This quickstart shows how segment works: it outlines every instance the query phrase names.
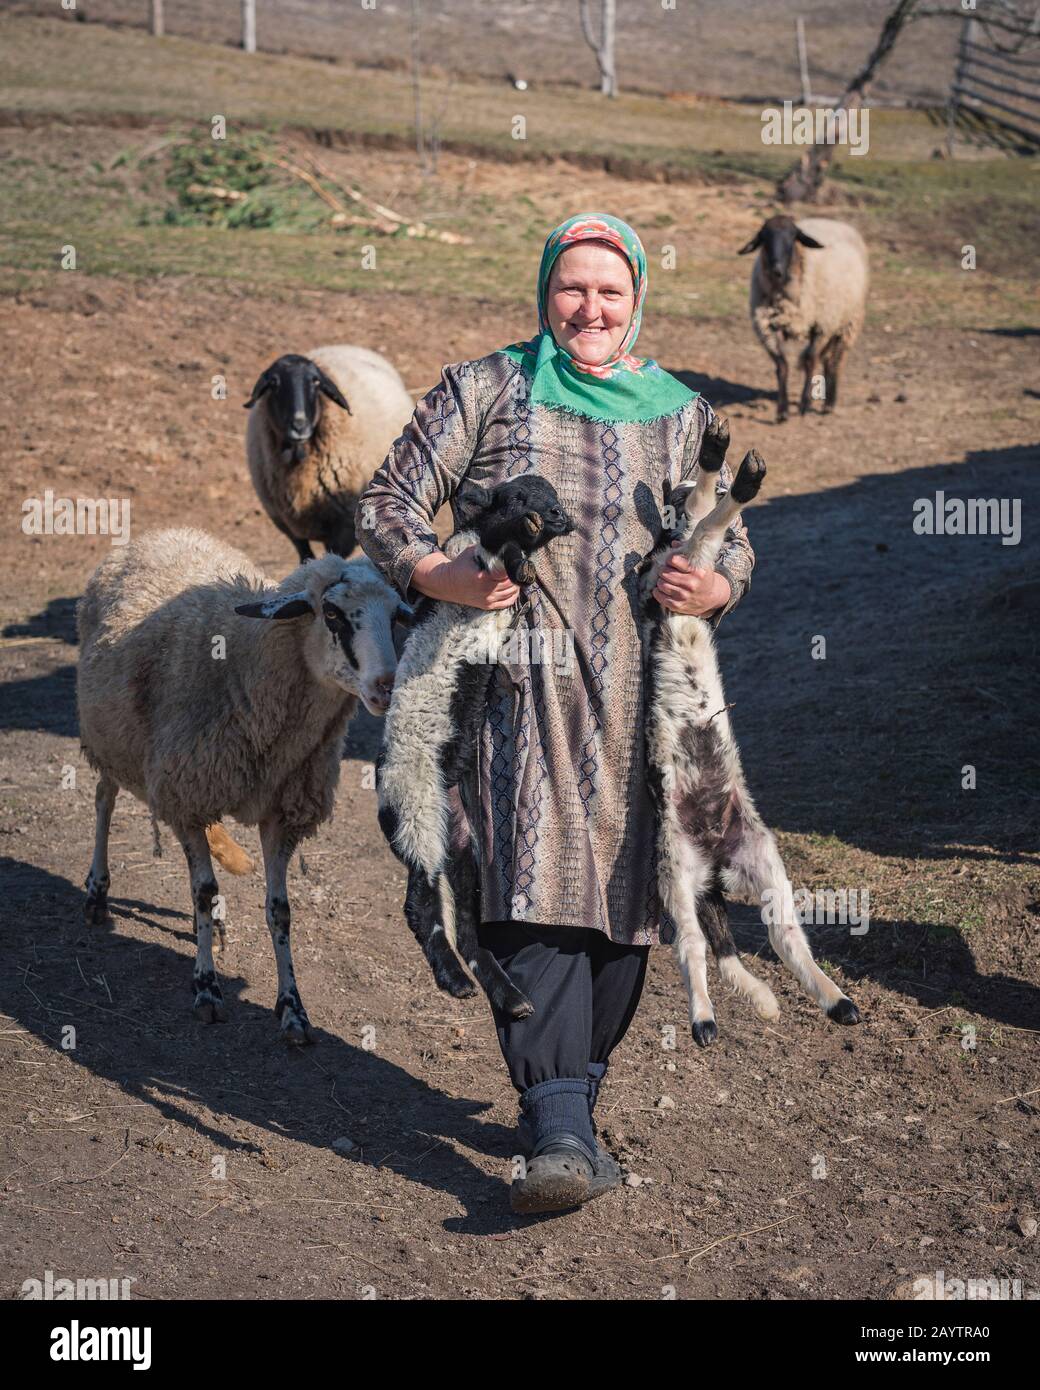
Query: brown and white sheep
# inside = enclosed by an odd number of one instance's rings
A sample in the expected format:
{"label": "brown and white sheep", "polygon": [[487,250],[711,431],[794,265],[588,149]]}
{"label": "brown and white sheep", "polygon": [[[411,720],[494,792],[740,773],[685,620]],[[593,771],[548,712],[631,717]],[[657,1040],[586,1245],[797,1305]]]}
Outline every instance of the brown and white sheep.
{"label": "brown and white sheep", "polygon": [[788,366],[785,346],[792,341],[805,344],[798,362],[805,372],[799,410],[804,415],[811,407],[814,380],[823,366],[825,413],[836,406],[842,359],[863,328],[869,273],[867,248],[858,232],[846,223],[824,218],[795,219],[782,215],[769,218],[738,254],[758,252],[751,275],[750,314],[754,331],[775,365],[777,377],[777,420],[782,421],[788,417]]}
{"label": "brown and white sheep", "polygon": [[287,353],[262,372],[245,407],[250,410],[246,438],[247,460],[254,488],[271,521],[293,542],[301,561],[314,557],[310,542],[321,542],[327,550],[347,557],[356,545],[354,514],[358,497],[413,414],[414,403],[396,369],[382,355],[357,345],[321,346],[305,356]]}

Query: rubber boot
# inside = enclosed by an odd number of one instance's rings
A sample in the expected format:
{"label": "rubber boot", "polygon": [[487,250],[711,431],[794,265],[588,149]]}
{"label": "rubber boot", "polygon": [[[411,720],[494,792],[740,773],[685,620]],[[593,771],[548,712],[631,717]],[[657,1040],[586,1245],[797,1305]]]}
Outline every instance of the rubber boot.
{"label": "rubber boot", "polygon": [[589,1184],[595,1173],[596,1147],[588,1106],[589,1088],[587,1079],[557,1078],[531,1087],[521,1095],[521,1109],[531,1144],[531,1153],[524,1176],[513,1181],[509,1200],[514,1213],[527,1214],[566,1210],[581,1206],[589,1197]]}
{"label": "rubber boot", "polygon": [[[615,1159],[597,1142],[595,1146],[594,1173],[589,1182],[587,1201],[619,1186],[622,1181],[622,1172]],[[589,1063],[587,1072],[589,1117],[594,1140],[597,1134],[593,1114],[600,1086],[608,1068],[608,1062]],[[534,1142],[529,1124],[522,1106],[517,1127],[518,1140],[525,1157],[533,1154]]]}

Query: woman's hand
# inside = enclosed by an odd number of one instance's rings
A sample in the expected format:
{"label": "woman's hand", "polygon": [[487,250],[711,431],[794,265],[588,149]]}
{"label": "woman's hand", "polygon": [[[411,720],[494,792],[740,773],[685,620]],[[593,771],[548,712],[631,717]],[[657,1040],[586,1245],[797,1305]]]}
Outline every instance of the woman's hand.
{"label": "woman's hand", "polygon": [[520,588],[509,579],[504,570],[489,571],[479,568],[475,562],[476,546],[472,544],[452,560],[439,551],[422,558],[416,565],[411,578],[411,586],[432,598],[489,611],[510,608],[520,596]]}
{"label": "woman's hand", "polygon": [[704,616],[726,605],[732,596],[727,578],[713,570],[693,567],[681,554],[672,553],[652,594],[662,606],[669,611],[690,616]]}

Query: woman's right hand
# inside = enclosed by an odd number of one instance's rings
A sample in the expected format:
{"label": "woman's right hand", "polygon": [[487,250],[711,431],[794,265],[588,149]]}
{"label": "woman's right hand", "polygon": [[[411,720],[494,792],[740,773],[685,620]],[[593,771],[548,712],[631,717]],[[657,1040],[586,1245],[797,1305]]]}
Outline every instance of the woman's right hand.
{"label": "woman's right hand", "polygon": [[411,586],[432,598],[489,611],[499,610],[511,607],[519,599],[520,589],[503,570],[487,571],[478,567],[475,561],[477,546],[472,544],[451,560],[440,551],[424,557],[417,563],[411,577]]}

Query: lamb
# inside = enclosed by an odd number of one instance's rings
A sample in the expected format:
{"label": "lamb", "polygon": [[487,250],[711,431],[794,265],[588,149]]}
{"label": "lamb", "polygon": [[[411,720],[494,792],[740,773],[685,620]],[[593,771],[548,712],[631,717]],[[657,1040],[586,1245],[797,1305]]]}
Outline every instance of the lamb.
{"label": "lamb", "polygon": [[243,554],[196,529],[173,529],[146,534],[108,557],[94,572],[77,607],[80,654],[77,689],[82,749],[97,774],[95,855],[86,882],[85,918],[95,926],[106,920],[109,888],[108,835],[118,790],[124,786],[174,831],[185,852],[190,874],[197,948],[193,979],[195,1015],[208,1024],[225,1018],[224,1001],[213,963],[212,942],[217,891],[206,831],[226,815],[259,827],[266,872],[266,915],[278,967],[277,1013],[283,1040],[294,1045],[315,1040],[296,982],[290,947],[286,872],[293,850],[331,816],[345,729],[360,699],[372,714],[386,712],[397,664],[390,624],[403,605],[367,558],[346,562],[332,554],[300,566],[276,589]]}
{"label": "lamb", "polygon": [[803,218],[797,223],[787,215],[770,217],[755,235],[737,254],[744,255],[758,250],[751,277],[750,312],[754,331],[775,364],[777,376],[777,420],[788,419],[788,367],[784,345],[792,339],[806,343],[799,360],[805,374],[799,412],[804,415],[811,407],[813,382],[822,361],[824,381],[824,412],[831,412],[837,403],[840,372],[844,355],[863,327],[868,280],[868,254],[860,234],[848,224],[824,218]]}
{"label": "lamb", "polygon": [[[476,992],[456,953],[456,949],[496,1009],[517,1020],[533,1013],[533,1005],[477,940],[478,908],[477,852],[471,828],[477,823],[475,807],[466,804],[487,691],[497,661],[500,640],[522,610],[485,611],[426,599],[416,607],[413,630],[402,653],[376,772],[380,825],[392,849],[409,873],[404,913],[440,988],[460,999]],[[528,555],[575,528],[550,483],[530,473],[507,481],[490,490],[468,483],[459,500],[475,511],[470,528],[450,538],[444,549],[452,556],[477,543],[477,562],[489,570],[504,568],[515,584],[530,584],[536,576]]]}
{"label": "lamb", "polygon": [[[699,1046],[706,1047],[718,1036],[707,985],[705,939],[707,935],[724,979],[768,1020],[780,1012],[772,992],[741,965],[728,927],[724,894],[759,896],[765,901],[769,938],[779,957],[835,1022],[852,1025],[860,1020],[855,1004],[817,967],[795,912],[793,894],[773,836],[759,816],[745,782],[737,745],[731,728],[710,625],[704,619],[664,611],[651,594],[673,548],[666,534],[651,556],[640,585],[648,672],[646,749],[651,787],[657,813],[657,861],[661,902],[676,924],[676,951],[688,994],[692,1035]],[[671,491],[670,505],[683,505],[687,530],[679,552],[695,567],[713,568],[728,528],[757,494],[767,469],[754,449],[746,455],[729,491],[716,499],[716,483],[729,440],[729,424],[716,415],[708,426],[695,480]]]}
{"label": "lamb", "polygon": [[327,550],[348,557],[356,543],[354,515],[358,496],[413,413],[414,403],[396,369],[379,353],[354,345],[320,347],[307,355],[287,354],[277,359],[260,375],[245,406],[250,411],[246,439],[248,466],[256,493],[271,520],[293,543],[302,562],[313,557],[310,541],[320,541]]}

